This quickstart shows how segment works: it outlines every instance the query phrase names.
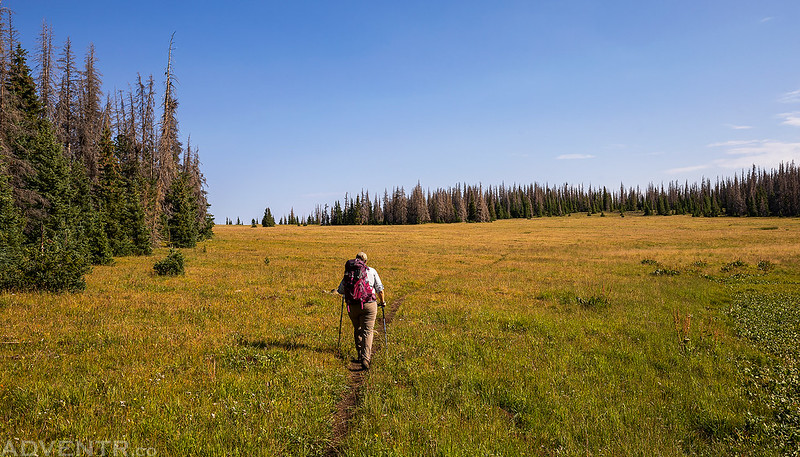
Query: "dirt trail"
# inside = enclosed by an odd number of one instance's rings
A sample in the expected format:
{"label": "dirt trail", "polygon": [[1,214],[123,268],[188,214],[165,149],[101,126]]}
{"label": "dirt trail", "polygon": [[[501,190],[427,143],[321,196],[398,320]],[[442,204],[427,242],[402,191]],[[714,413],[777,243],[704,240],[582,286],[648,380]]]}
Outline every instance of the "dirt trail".
{"label": "dirt trail", "polygon": [[[332,437],[331,443],[325,455],[333,457],[341,454],[340,446],[347,435],[350,421],[354,410],[362,400],[361,392],[362,386],[368,374],[368,371],[362,371],[360,364],[351,362],[349,368],[348,390],[338,404],[333,418]],[[386,323],[387,329],[404,300],[404,296],[386,306]],[[373,361],[376,353],[383,349],[384,337],[381,333],[373,339],[372,357]],[[381,313],[379,310],[375,325],[377,330],[383,331]],[[344,340],[352,343],[352,338]]]}

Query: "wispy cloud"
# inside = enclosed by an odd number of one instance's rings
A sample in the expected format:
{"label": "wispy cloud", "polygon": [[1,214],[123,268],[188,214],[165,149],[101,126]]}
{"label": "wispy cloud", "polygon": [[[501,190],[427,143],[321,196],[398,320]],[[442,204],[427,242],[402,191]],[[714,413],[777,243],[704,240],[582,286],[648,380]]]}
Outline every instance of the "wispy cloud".
{"label": "wispy cloud", "polygon": [[798,127],[800,127],[800,112],[794,111],[796,112],[784,113],[777,115],[783,119],[782,125],[788,125]]}
{"label": "wispy cloud", "polygon": [[628,148],[628,145],[623,143],[613,143],[605,146],[605,149],[614,150],[624,149]]}
{"label": "wispy cloud", "polygon": [[724,124],[725,127],[735,130],[744,130],[751,129],[754,127],[747,125],[742,125],[728,124]]}
{"label": "wispy cloud", "polygon": [[720,142],[708,144],[707,147],[711,148],[722,147],[731,147],[740,146],[759,143],[759,140],[729,140],[731,141]]}
{"label": "wispy cloud", "polygon": [[758,22],[763,23],[765,23],[773,20],[775,18],[773,17],[764,17]]}
{"label": "wispy cloud", "polygon": [[[746,169],[755,166],[767,169],[776,167],[781,163],[800,162],[800,143],[795,143],[769,139],[755,139],[751,140],[732,140],[707,144],[708,148],[720,148],[724,150],[724,156],[711,160],[704,164],[673,168],[665,171],[670,174],[677,174],[694,172],[700,170],[717,168],[724,169]],[[782,119],[781,125],[800,127],[800,110],[776,114],[777,118]],[[800,89],[784,93],[779,99],[781,103],[800,103]],[[728,124],[723,124],[729,128],[738,130],[751,129],[751,126]],[[773,18],[769,17],[760,22],[765,22]]]}
{"label": "wispy cloud", "polygon": [[669,169],[665,171],[668,174],[679,174],[688,173],[705,169],[712,167],[708,163],[703,165],[699,165],[683,167]]}
{"label": "wispy cloud", "polygon": [[779,97],[778,101],[782,103],[796,103],[800,102],[800,89],[791,91],[784,94]]}
{"label": "wispy cloud", "polygon": [[758,167],[767,169],[776,167],[781,163],[800,162],[800,143],[791,143],[768,139],[762,140],[732,141],[710,144],[709,147],[721,147],[726,148],[724,157],[712,160],[705,164],[673,168],[665,171],[669,174],[679,174],[714,168],[731,169],[737,170],[750,168],[754,165]]}
{"label": "wispy cloud", "polygon": [[586,154],[563,154],[556,157],[557,160],[574,160],[591,159],[596,157],[594,155]]}
{"label": "wispy cloud", "polygon": [[764,168],[769,168],[777,166],[780,162],[800,162],[800,143],[790,143],[766,139],[751,144],[734,147],[726,151],[727,157],[716,160],[715,163],[718,167],[736,169],[748,168],[754,165]]}

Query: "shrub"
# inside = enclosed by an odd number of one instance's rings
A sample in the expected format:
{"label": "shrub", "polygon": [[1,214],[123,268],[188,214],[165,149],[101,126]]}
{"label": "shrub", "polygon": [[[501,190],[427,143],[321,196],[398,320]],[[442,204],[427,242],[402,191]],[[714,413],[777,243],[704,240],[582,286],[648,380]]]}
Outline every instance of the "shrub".
{"label": "shrub", "polygon": [[768,260],[762,260],[758,262],[757,267],[760,270],[764,272],[768,272],[770,270],[774,267],[774,264]]}
{"label": "shrub", "polygon": [[164,275],[175,276],[184,274],[184,255],[179,251],[172,249],[166,258],[156,263],[153,268],[158,275]]}
{"label": "shrub", "polygon": [[576,297],[576,302],[580,305],[586,308],[591,308],[596,309],[603,308],[609,305],[608,299],[605,295],[602,294],[598,295],[593,295],[587,298],[580,297]]}
{"label": "shrub", "polygon": [[270,260],[269,257],[265,257],[264,260],[265,265],[269,265],[270,264]]}
{"label": "shrub", "polygon": [[737,260],[724,265],[721,269],[722,272],[729,272],[733,270],[734,269],[747,266],[747,264],[741,260]]}
{"label": "shrub", "polygon": [[675,276],[680,274],[681,273],[677,270],[670,269],[666,268],[658,268],[660,269],[656,269],[653,273],[650,273],[655,276],[659,276],[663,275],[668,276]]}

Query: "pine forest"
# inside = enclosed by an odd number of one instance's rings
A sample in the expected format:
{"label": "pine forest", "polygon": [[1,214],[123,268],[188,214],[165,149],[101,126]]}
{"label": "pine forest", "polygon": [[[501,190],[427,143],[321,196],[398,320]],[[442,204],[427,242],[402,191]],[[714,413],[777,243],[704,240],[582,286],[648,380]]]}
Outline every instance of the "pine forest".
{"label": "pine forest", "polygon": [[[645,189],[620,187],[613,190],[603,187],[588,187],[565,184],[557,186],[535,184],[527,185],[471,186],[462,183],[447,189],[425,190],[418,182],[409,196],[402,187],[384,190],[382,197],[371,197],[368,191],[353,196],[345,195],[343,202],[338,200],[331,205],[317,205],[313,213],[307,216],[297,216],[292,209],[289,214],[280,218],[278,224],[305,225],[395,225],[427,223],[488,222],[500,219],[564,216],[573,213],[599,214],[616,213],[622,216],[627,212],[637,212],[646,215],[691,215],[697,217],[733,216],[770,217],[800,217],[800,168],[792,162],[780,164],[777,169],[766,170],[755,167],[731,178],[711,180],[707,178],[698,183],[670,181],[667,186],[650,184]],[[268,214],[274,226],[270,208],[266,208],[264,222]]]}
{"label": "pine forest", "polygon": [[93,265],[112,263],[115,256],[147,255],[157,246],[189,247],[212,235],[213,218],[209,211],[197,147],[179,141],[178,106],[172,62],[173,41],[165,42],[166,71],[162,94],[158,95],[155,78],[138,75],[128,92],[104,93],[93,44],[89,44],[83,59],[77,56],[75,46],[68,37],[59,48],[54,45],[54,32],[44,23],[36,47],[31,54],[20,45],[11,10],[3,9],[0,15],[0,268],[0,290],[82,290],[85,286],[83,277]]}

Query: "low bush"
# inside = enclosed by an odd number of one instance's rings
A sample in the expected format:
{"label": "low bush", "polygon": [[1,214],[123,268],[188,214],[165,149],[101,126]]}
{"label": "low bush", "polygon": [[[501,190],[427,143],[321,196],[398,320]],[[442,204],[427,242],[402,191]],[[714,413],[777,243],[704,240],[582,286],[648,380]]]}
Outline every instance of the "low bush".
{"label": "low bush", "polygon": [[578,304],[586,308],[591,308],[596,309],[603,308],[609,305],[608,298],[604,295],[593,295],[587,298],[579,297],[575,297]]}
{"label": "low bush", "polygon": [[163,276],[176,276],[185,274],[184,267],[184,255],[179,251],[171,249],[167,257],[153,265],[153,268],[156,274]]}
{"label": "low bush", "polygon": [[745,267],[747,266],[747,264],[741,260],[737,260],[724,265],[721,269],[722,272],[729,272],[736,268]]}
{"label": "low bush", "polygon": [[757,267],[760,271],[767,272],[774,268],[774,264],[768,260],[762,260],[758,262]]}

